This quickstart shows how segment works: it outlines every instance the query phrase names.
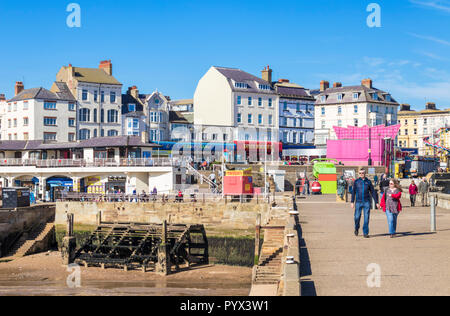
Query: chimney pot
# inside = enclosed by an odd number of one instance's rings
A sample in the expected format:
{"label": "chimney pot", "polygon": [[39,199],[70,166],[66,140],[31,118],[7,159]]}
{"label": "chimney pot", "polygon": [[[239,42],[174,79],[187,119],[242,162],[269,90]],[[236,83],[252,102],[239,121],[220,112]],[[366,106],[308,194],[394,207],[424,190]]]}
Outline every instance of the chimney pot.
{"label": "chimney pot", "polygon": [[426,102],[426,109],[429,110],[436,110],[436,104],[432,102],[428,102],[427,104]]}
{"label": "chimney pot", "polygon": [[322,80],[320,84],[320,91],[322,92],[328,89],[329,87],[329,82],[324,80]]}
{"label": "chimney pot", "polygon": [[271,70],[269,66],[266,67],[268,68],[264,68],[264,70],[262,72],[262,79],[266,81],[270,84],[272,84],[272,71],[273,73],[272,68]]}
{"label": "chimney pot", "polygon": [[105,60],[100,62],[99,69],[101,69],[105,71],[108,74],[112,76],[112,65],[111,60]]}
{"label": "chimney pot", "polygon": [[15,87],[15,96],[16,96],[21,93],[24,89],[24,87],[23,82],[16,82]]}
{"label": "chimney pot", "polygon": [[367,79],[363,79],[361,83],[363,87],[364,86],[368,88],[371,89],[372,89],[373,85],[373,81],[369,78]]}
{"label": "chimney pot", "polygon": [[342,87],[342,83],[338,82],[335,82],[333,85],[334,88],[337,88]]}

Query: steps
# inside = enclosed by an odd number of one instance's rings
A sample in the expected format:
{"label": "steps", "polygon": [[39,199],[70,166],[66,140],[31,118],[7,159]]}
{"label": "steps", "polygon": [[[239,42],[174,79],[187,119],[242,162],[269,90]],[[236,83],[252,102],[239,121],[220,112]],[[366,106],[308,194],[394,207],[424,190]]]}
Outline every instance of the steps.
{"label": "steps", "polygon": [[28,233],[24,233],[22,237],[16,243],[12,248],[9,253],[8,257],[20,258],[31,254],[36,247],[38,243],[41,243],[47,238],[49,234],[54,233],[55,226],[54,223],[41,223],[30,232]]}
{"label": "steps", "polygon": [[263,246],[262,247],[258,265],[256,268],[255,285],[278,285],[281,279],[282,260],[284,243],[284,228],[283,221],[276,218],[272,218],[265,230]]}

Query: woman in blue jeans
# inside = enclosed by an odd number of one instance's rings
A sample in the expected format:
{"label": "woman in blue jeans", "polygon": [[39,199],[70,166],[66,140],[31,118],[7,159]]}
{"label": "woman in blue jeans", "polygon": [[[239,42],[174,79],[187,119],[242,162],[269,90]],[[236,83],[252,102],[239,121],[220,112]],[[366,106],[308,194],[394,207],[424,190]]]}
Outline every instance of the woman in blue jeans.
{"label": "woman in blue jeans", "polygon": [[397,224],[398,216],[402,210],[402,206],[400,201],[402,194],[402,189],[398,181],[394,179],[391,179],[389,185],[389,186],[385,191],[382,198],[381,206],[386,214],[388,222],[390,238],[394,238],[397,230]]}

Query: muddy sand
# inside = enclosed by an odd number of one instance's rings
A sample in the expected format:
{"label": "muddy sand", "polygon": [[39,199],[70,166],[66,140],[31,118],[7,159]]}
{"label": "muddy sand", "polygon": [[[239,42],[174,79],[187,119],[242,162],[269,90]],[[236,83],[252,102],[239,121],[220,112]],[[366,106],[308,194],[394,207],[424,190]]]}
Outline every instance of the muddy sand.
{"label": "muddy sand", "polygon": [[[0,258],[0,296],[11,295],[39,295],[52,296],[71,295],[80,296],[89,295],[112,296],[120,295],[155,296],[246,296],[250,293],[252,268],[212,265],[194,268],[164,277],[151,272],[144,273],[140,271],[126,271],[115,269],[85,268],[81,266],[80,273],[81,287],[73,287],[73,271],[68,271],[66,266],[62,265],[61,255],[58,251],[29,256],[11,261],[4,262]],[[68,286],[67,279],[72,286]]]}

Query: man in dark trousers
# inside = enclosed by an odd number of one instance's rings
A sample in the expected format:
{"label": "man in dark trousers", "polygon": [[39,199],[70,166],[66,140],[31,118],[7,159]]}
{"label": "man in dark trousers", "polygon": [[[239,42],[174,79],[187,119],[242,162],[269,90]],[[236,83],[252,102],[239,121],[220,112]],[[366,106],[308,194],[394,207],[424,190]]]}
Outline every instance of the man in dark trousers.
{"label": "man in dark trousers", "polygon": [[369,231],[370,213],[372,197],[376,203],[376,207],[379,208],[378,201],[378,197],[372,183],[366,176],[366,172],[363,168],[359,172],[359,178],[355,181],[353,189],[351,202],[352,208],[355,208],[355,214],[354,218],[355,222],[355,236],[358,236],[359,232],[361,216],[364,210],[364,221],[363,232],[365,238],[369,238]]}

